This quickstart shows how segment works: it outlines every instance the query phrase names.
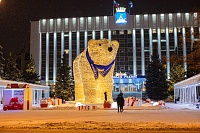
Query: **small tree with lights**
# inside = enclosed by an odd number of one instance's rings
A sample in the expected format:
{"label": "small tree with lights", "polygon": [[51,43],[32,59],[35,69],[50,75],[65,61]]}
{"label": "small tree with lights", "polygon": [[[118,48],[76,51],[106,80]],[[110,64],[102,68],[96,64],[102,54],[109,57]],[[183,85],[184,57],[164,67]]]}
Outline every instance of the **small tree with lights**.
{"label": "small tree with lights", "polygon": [[146,91],[148,98],[155,100],[163,100],[167,98],[168,96],[168,81],[165,79],[167,79],[165,67],[164,66],[156,51],[154,49],[153,54],[151,57],[151,61],[149,63],[146,76]]}
{"label": "small tree with lights", "polygon": [[5,62],[4,73],[3,79],[15,81],[19,81],[23,80],[20,78],[22,78],[20,70],[17,68],[17,64],[15,59],[12,57],[12,53],[10,52],[8,57]]}
{"label": "small tree with lights", "polygon": [[23,81],[28,82],[26,83],[31,83],[35,84],[40,81],[39,76],[39,75],[36,71],[36,69],[34,61],[32,58],[32,55],[30,59],[30,60],[26,67],[25,72],[23,74]]}
{"label": "small tree with lights", "polygon": [[170,96],[170,99],[173,99],[174,97],[174,84],[183,80],[186,79],[185,74],[185,72],[182,60],[183,58],[183,56],[182,55],[178,55],[178,50],[179,49],[175,48],[174,53],[175,54],[170,57],[170,70],[169,77],[170,77],[169,81],[169,85],[168,92]]}
{"label": "small tree with lights", "polygon": [[64,58],[62,58],[62,60],[60,68],[58,68],[57,73],[57,75],[55,87],[55,92],[54,92],[56,97],[61,98],[63,100],[68,100],[66,101],[74,100],[75,95],[74,92],[74,83],[72,75],[71,67],[68,66],[66,62],[66,54],[64,54]]}
{"label": "small tree with lights", "polygon": [[[193,32],[189,31],[184,35],[186,39],[186,41],[185,45],[191,45],[191,51],[187,51],[187,59],[186,57],[187,69],[185,75],[187,75],[187,78],[189,78],[200,73],[200,35],[198,26],[200,25],[200,8],[194,8],[192,12],[193,12],[193,16],[192,16],[194,20],[194,24],[198,27],[194,28]],[[184,42],[183,37],[184,36],[181,36],[181,40]],[[192,35],[194,39],[192,41],[191,37]],[[189,28],[191,27],[186,27]],[[182,44],[184,45],[184,43]]]}
{"label": "small tree with lights", "polygon": [[4,63],[5,60],[3,56],[3,48],[0,44],[0,78],[4,77],[3,76],[3,72],[4,74],[3,69],[5,64]]}

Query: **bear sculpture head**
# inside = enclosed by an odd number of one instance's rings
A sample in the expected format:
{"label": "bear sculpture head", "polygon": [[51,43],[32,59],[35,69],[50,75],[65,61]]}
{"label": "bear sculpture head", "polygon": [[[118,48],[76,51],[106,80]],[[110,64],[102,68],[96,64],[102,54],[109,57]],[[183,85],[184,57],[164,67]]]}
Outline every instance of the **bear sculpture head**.
{"label": "bear sculpture head", "polygon": [[111,41],[107,39],[103,39],[99,40],[90,40],[88,43],[88,52],[91,58],[94,63],[94,64],[99,65],[107,65],[111,63],[115,58],[118,50],[119,44],[117,41]]}

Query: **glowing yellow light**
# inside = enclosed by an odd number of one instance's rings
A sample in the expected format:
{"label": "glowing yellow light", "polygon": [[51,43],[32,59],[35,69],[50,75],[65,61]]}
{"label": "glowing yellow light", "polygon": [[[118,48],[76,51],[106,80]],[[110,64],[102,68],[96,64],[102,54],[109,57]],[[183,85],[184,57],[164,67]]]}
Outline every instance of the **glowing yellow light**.
{"label": "glowing yellow light", "polygon": [[[115,64],[113,64],[110,70],[105,77],[100,74],[101,71],[103,71],[98,69],[98,78],[96,79],[94,78],[94,74],[88,61],[86,55],[86,50],[85,50],[80,54],[79,54],[73,62],[73,71],[75,83],[75,99],[77,102],[86,103],[103,103],[105,99],[104,96],[104,92],[107,92],[107,97],[108,101],[112,102],[113,101],[112,97],[113,81],[113,76],[114,68]],[[99,40],[90,40],[88,43],[88,51],[91,57],[91,58],[96,65],[101,65],[105,66],[109,64],[115,59],[119,45],[120,44],[116,41],[111,41],[106,39],[103,39]],[[110,47],[112,47],[112,51],[107,50]]]}

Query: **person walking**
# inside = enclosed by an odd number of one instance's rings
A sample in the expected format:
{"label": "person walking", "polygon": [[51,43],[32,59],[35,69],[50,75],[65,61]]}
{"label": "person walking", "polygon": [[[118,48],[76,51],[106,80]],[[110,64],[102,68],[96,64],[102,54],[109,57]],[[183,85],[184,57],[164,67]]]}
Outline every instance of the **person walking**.
{"label": "person walking", "polygon": [[124,100],[123,96],[119,94],[117,98],[116,98],[118,110],[118,112],[122,112],[121,113],[123,112]]}

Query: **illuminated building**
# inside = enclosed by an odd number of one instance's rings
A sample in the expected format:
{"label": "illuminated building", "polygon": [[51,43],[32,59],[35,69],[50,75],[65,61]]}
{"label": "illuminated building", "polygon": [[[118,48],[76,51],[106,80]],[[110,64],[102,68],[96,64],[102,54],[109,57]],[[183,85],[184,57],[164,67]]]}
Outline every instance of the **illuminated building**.
{"label": "illuminated building", "polygon": [[[56,80],[57,67],[60,67],[61,61],[65,50],[68,50],[68,62],[69,66],[72,66],[73,62],[77,55],[83,51],[87,46],[87,42],[91,39],[98,39],[107,38],[111,40],[117,40],[120,44],[116,60],[115,72],[126,72],[126,74],[136,76],[136,75],[145,76],[148,64],[154,48],[156,48],[160,57],[166,57],[166,62],[167,78],[169,78],[170,68],[170,56],[174,54],[175,50],[177,50],[178,55],[182,55],[183,59],[184,69],[187,70],[186,57],[187,53],[191,51],[194,41],[199,37],[193,34],[194,31],[200,33],[200,27],[194,18],[197,16],[197,13],[167,13],[163,14],[148,14],[132,15],[126,14],[126,19],[123,24],[116,23],[116,16],[107,16],[85,17],[64,18],[48,19],[41,19],[38,21],[31,21],[31,32],[30,51],[35,62],[38,73],[41,75],[42,83],[49,84],[54,84]],[[184,35],[191,32],[190,36],[191,42],[186,42],[187,37]],[[183,36],[183,40],[179,40],[181,35]],[[120,87],[127,87],[127,85]]]}

